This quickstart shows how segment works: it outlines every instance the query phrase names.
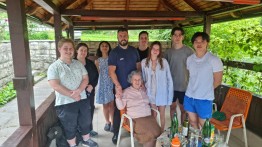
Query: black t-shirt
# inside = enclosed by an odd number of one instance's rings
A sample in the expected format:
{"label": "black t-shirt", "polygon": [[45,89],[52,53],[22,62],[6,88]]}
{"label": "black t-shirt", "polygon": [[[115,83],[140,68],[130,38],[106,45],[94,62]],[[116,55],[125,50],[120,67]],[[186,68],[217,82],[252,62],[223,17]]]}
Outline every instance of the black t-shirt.
{"label": "black t-shirt", "polygon": [[139,48],[137,48],[138,54],[139,52],[140,60],[141,61],[146,58],[147,58],[148,54],[149,47],[147,47],[147,49],[143,51],[139,50]]}

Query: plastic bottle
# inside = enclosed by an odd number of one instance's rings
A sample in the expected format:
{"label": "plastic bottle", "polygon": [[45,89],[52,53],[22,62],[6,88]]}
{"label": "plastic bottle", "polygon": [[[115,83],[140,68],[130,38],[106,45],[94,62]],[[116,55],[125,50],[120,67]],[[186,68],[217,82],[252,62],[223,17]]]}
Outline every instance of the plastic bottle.
{"label": "plastic bottle", "polygon": [[210,147],[211,143],[210,144],[211,130],[211,124],[209,120],[210,119],[206,119],[206,120],[202,129],[202,147]]}
{"label": "plastic bottle", "polygon": [[172,139],[171,146],[172,147],[180,147],[180,139],[179,141],[178,135],[174,135],[176,136]]}

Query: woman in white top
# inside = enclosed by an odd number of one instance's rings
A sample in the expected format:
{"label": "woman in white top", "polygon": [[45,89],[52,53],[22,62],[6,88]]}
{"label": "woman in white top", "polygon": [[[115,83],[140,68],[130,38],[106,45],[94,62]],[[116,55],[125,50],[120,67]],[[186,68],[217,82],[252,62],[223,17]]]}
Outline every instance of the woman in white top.
{"label": "woman in white top", "polygon": [[214,89],[220,85],[222,81],[223,69],[223,65],[220,59],[211,53],[207,51],[208,45],[210,40],[209,35],[204,32],[197,32],[192,37],[191,41],[196,52],[187,58],[187,68],[189,71],[189,83],[186,92],[184,100],[184,107],[189,115],[190,124],[195,128],[198,128],[199,124],[202,126],[207,118],[211,118],[212,114],[212,103],[214,99]]}
{"label": "woman in white top", "polygon": [[145,85],[151,106],[152,107],[159,110],[160,114],[161,122],[161,127],[162,131],[164,131],[165,123],[165,108],[167,105],[171,105],[173,98],[173,81],[171,76],[170,69],[168,63],[166,59],[162,58],[162,47],[160,41],[156,41],[151,44],[151,45],[149,49],[149,53],[147,58],[142,60],[141,64],[142,68],[142,74]]}

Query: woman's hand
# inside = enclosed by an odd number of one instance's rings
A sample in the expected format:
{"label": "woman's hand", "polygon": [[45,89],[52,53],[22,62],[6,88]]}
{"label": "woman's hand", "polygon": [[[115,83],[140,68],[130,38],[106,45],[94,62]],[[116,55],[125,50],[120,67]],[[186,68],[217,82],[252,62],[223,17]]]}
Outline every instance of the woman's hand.
{"label": "woman's hand", "polygon": [[86,89],[86,91],[89,91],[87,92],[91,93],[93,89],[93,86],[92,85],[88,85]]}

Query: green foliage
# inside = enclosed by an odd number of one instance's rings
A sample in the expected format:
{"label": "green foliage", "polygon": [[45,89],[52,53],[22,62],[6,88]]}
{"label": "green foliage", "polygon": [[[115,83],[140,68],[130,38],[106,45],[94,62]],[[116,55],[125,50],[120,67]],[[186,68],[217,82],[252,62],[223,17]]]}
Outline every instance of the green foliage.
{"label": "green foliage", "polygon": [[229,85],[250,91],[257,94],[262,95],[262,73],[261,75],[262,67],[262,39],[261,41],[262,35],[262,28],[260,24],[261,18],[251,18],[253,19],[248,19],[217,24],[212,25],[210,48],[211,51],[222,59],[226,61],[239,61],[243,62],[254,63],[253,69],[254,71],[240,69],[236,68],[228,67],[225,68],[224,73],[223,82]]}
{"label": "green foliage", "polygon": [[13,84],[14,83],[10,82],[9,83],[5,85],[1,90],[0,88],[0,106],[5,104],[14,98],[15,98],[16,94],[16,91],[14,89]]}

